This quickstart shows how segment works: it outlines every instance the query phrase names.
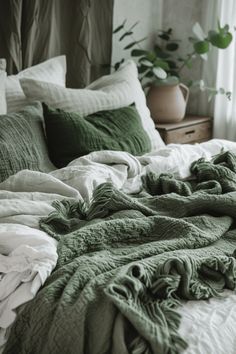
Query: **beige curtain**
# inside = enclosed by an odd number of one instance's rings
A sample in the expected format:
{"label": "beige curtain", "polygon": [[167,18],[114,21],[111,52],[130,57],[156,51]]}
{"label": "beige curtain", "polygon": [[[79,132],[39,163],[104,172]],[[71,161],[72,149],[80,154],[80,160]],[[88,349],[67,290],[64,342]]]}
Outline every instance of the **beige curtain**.
{"label": "beige curtain", "polygon": [[233,40],[229,47],[224,51],[220,51],[218,55],[218,59],[216,75],[217,80],[216,81],[217,87],[222,87],[231,92],[231,100],[227,100],[226,96],[220,95],[216,96],[214,107],[214,127],[213,134],[215,138],[227,139],[229,140],[236,141],[236,32],[233,31],[236,23],[236,0],[219,0],[219,9],[217,15],[222,25],[229,24],[231,30],[233,34]]}
{"label": "beige curtain", "polygon": [[98,77],[106,73],[111,60],[112,32],[113,6],[113,0],[6,0],[0,0],[0,57],[6,57],[8,65],[7,68],[8,73],[13,73],[57,55],[66,54],[68,67],[67,82],[68,86],[73,87],[83,87]]}

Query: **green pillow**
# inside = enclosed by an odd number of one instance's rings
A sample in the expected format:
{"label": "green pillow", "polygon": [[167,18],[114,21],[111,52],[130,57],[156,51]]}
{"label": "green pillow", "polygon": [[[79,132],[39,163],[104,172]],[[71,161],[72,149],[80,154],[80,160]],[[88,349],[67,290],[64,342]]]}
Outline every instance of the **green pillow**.
{"label": "green pillow", "polygon": [[47,148],[43,128],[43,111],[41,103],[37,102],[28,106],[16,113],[11,113],[4,115],[0,115],[0,183],[11,175],[12,175],[23,169],[26,169],[47,172],[55,169],[48,156]]}
{"label": "green pillow", "polygon": [[83,118],[80,114],[73,112],[66,112],[60,109],[52,109],[43,103],[44,111],[44,117],[50,158],[55,165],[60,168],[65,166],[74,159],[94,151],[107,150],[126,151],[134,155],[141,155],[151,150],[151,143],[149,138],[142,126],[141,119],[134,105],[117,109],[98,112]]}

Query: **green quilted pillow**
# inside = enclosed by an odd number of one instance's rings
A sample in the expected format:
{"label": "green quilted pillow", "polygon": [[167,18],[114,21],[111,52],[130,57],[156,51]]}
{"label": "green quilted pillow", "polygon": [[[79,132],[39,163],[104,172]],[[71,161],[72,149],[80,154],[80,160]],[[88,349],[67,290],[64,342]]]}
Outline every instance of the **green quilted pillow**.
{"label": "green quilted pillow", "polygon": [[0,182],[1,182],[19,171],[25,169],[47,172],[55,169],[49,158],[43,130],[43,111],[41,103],[36,102],[28,106],[16,113],[11,113],[3,115],[0,115]]}
{"label": "green quilted pillow", "polygon": [[151,150],[151,143],[149,138],[142,126],[141,119],[134,105],[118,109],[103,111],[84,117],[77,113],[71,112],[66,112],[60,109],[52,109],[43,103],[45,124],[50,158],[55,165],[60,168],[65,166],[74,159],[94,151],[107,150],[126,151],[134,155],[141,155]]}

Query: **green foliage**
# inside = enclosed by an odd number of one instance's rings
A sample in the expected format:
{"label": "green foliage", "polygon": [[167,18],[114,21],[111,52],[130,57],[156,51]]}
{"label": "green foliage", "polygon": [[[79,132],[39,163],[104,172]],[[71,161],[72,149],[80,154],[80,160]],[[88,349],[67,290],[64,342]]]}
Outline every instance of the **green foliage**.
{"label": "green foliage", "polygon": [[[131,50],[131,57],[136,57],[140,81],[146,86],[151,84],[166,85],[178,84],[181,80],[182,69],[186,68],[191,71],[195,59],[200,56],[203,59],[207,60],[207,54],[215,47],[219,49],[226,49],[230,44],[233,38],[232,34],[229,30],[229,24],[222,27],[219,22],[217,30],[210,30],[206,36],[198,22],[193,27],[193,35],[187,39],[191,50],[185,55],[181,55],[181,40],[175,39],[173,33],[173,29],[161,30],[157,33],[158,40],[154,47],[151,51],[145,50],[139,45],[147,38],[142,38],[138,40],[133,36],[133,29],[139,22],[135,22],[130,28],[126,28],[126,20],[112,32],[115,34],[119,32],[119,41],[130,38],[130,42],[124,46],[124,50]],[[210,100],[216,93],[225,94],[229,100],[231,93],[221,88],[217,90],[206,86],[202,79],[194,82],[190,80],[187,84],[190,87],[196,87],[203,91],[208,91]],[[124,59],[122,59],[113,66],[116,71],[124,61]]]}
{"label": "green foliage", "polygon": [[203,41],[199,41],[194,43],[194,49],[197,54],[204,54],[208,52],[209,50],[209,41],[205,40]]}

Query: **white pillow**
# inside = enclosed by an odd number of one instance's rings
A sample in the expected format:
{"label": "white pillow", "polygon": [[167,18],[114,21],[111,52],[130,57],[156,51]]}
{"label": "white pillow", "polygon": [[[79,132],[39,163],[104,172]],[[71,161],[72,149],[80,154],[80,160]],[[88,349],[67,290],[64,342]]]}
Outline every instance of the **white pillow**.
{"label": "white pillow", "polygon": [[31,79],[21,78],[20,82],[24,92],[27,97],[32,100],[42,101],[54,108],[59,108],[69,112],[75,111],[84,116],[103,110],[116,109],[135,103],[141,118],[143,126],[150,138],[152,145],[152,151],[164,146],[164,142],[155,128],[154,123],[150,116],[150,113],[146,105],[146,99],[140,83],[138,77],[137,67],[133,61],[129,60],[123,64],[118,71],[106,76],[100,78],[84,89],[74,89],[64,88],[50,83],[42,82]]}
{"label": "white pillow", "polygon": [[66,73],[66,57],[63,55],[48,60],[44,62],[26,69],[20,72],[16,75],[7,76],[6,83],[6,89],[7,111],[8,113],[15,112],[19,110],[23,107],[29,102],[23,92],[19,80],[21,78],[30,78],[34,79],[48,82],[56,84],[65,87]]}
{"label": "white pillow", "polygon": [[7,110],[6,100],[5,91],[5,84],[6,72],[0,70],[0,115],[6,114]]}

